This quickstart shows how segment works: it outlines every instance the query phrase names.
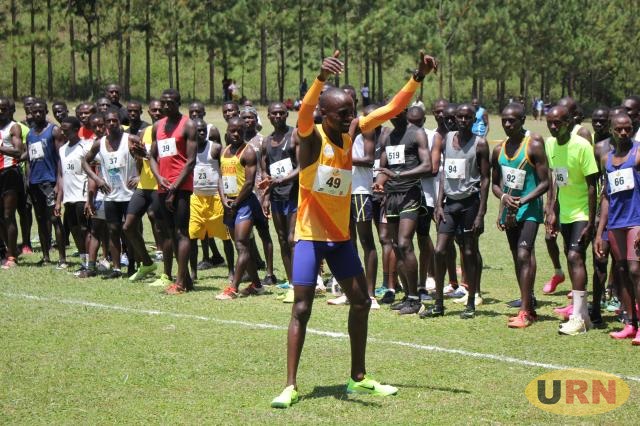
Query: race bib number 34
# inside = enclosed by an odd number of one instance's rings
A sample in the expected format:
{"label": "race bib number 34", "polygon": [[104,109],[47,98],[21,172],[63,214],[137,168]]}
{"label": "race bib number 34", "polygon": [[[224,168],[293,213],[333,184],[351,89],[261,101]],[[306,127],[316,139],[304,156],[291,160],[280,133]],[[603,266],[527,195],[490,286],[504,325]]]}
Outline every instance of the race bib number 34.
{"label": "race bib number 34", "polygon": [[634,189],[635,185],[632,168],[625,168],[607,174],[610,189],[610,193],[612,194],[623,191],[630,190]]}
{"label": "race bib number 34", "polygon": [[351,170],[345,170],[323,165],[319,165],[313,185],[313,191],[334,196],[344,196],[350,193],[352,174]]}
{"label": "race bib number 34", "polygon": [[387,155],[388,164],[391,165],[405,164],[405,145],[395,145],[393,146],[386,146],[385,151]]}
{"label": "race bib number 34", "polygon": [[556,185],[559,187],[563,187],[568,185],[569,176],[568,174],[568,170],[565,168],[557,168],[555,169],[555,173]]}
{"label": "race bib number 34", "polygon": [[448,179],[465,179],[466,175],[465,160],[463,159],[445,159],[444,165],[445,177]]}
{"label": "race bib number 34", "polygon": [[168,139],[158,140],[158,154],[160,158],[162,158],[176,155],[177,151],[175,138],[166,138]]}
{"label": "race bib number 34", "polygon": [[290,174],[293,168],[292,163],[290,158],[286,158],[279,161],[272,163],[269,167],[270,175],[275,178],[285,177]]}
{"label": "race bib number 34", "polygon": [[515,190],[522,190],[524,186],[526,174],[524,170],[514,168],[506,166],[502,166],[502,174],[505,187]]}

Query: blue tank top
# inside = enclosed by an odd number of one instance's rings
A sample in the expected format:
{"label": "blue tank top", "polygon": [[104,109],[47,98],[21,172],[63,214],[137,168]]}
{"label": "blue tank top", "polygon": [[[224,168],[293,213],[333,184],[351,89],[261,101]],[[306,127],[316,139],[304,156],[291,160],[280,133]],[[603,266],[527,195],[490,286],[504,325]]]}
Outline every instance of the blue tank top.
{"label": "blue tank top", "polygon": [[614,229],[625,228],[635,226],[640,226],[640,174],[635,166],[636,155],[640,142],[634,142],[633,146],[629,152],[627,160],[622,164],[616,167],[612,163],[613,152],[609,152],[605,168],[607,174],[606,185],[606,189],[609,200],[608,225],[608,229]]}
{"label": "blue tank top", "polygon": [[484,123],[483,116],[485,112],[485,108],[481,107],[480,106],[476,112],[476,120],[473,125],[472,130],[473,133],[480,136],[485,136],[486,134],[486,124]]}
{"label": "blue tank top", "polygon": [[53,133],[55,126],[49,122],[46,127],[41,133],[37,133],[33,127],[29,132],[26,139],[29,158],[29,167],[30,171],[29,180],[29,184],[37,184],[45,182],[51,182],[55,183],[57,179],[57,175],[58,153],[56,149]]}

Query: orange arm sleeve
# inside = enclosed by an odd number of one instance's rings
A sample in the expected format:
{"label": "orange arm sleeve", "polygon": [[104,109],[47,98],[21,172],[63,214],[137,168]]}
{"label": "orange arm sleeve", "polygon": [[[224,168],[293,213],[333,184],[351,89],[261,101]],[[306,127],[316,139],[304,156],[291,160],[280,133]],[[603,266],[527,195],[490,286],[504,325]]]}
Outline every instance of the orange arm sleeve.
{"label": "orange arm sleeve", "polygon": [[374,129],[386,121],[398,115],[409,103],[420,84],[411,77],[409,81],[405,85],[392,99],[387,105],[378,108],[365,117],[359,117],[359,125],[362,132],[367,132]]}
{"label": "orange arm sleeve", "polygon": [[298,116],[298,133],[300,137],[307,137],[313,132],[314,126],[314,112],[321,93],[324,87],[324,82],[319,80],[316,78],[304,97],[301,104]]}

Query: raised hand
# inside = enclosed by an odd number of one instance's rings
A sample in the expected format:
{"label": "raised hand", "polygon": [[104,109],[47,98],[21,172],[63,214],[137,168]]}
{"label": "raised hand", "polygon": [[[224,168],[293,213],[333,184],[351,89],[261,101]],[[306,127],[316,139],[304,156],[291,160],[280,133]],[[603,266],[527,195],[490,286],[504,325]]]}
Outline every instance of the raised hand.
{"label": "raised hand", "polygon": [[343,62],[338,59],[340,52],[339,50],[336,50],[333,55],[333,56],[325,58],[323,61],[318,79],[321,81],[325,81],[329,76],[339,74],[343,71],[344,66]]}
{"label": "raised hand", "polygon": [[417,71],[417,75],[418,79],[421,79],[432,71],[437,74],[438,64],[437,60],[433,57],[429,55],[425,55],[424,51],[420,49],[420,58]]}

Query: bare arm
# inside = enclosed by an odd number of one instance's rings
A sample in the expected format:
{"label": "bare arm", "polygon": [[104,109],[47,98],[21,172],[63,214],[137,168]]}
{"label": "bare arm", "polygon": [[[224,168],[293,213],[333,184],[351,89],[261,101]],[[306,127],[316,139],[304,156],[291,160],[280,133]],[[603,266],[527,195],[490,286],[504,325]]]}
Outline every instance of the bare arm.
{"label": "bare arm", "polygon": [[536,134],[532,134],[528,149],[529,148],[528,156],[533,162],[538,180],[538,184],[535,189],[518,201],[520,205],[526,204],[532,200],[542,196],[549,188],[549,171],[546,153],[544,146],[544,142],[541,136]]}
{"label": "bare arm", "polygon": [[257,169],[257,157],[254,149],[250,145],[244,150],[240,160],[245,170],[245,181],[235,200],[234,205],[238,205],[247,198],[253,191],[255,177]]}
{"label": "bare arm", "polygon": [[100,149],[100,140],[96,139],[90,149],[87,153],[82,159],[82,167],[85,172],[90,179],[96,183],[96,187],[105,193],[111,192],[110,186],[99,176],[95,173],[93,169],[90,165],[95,159]]}
{"label": "bare arm", "polygon": [[480,180],[480,204],[478,214],[474,223],[474,227],[476,231],[480,229],[482,225],[484,217],[486,213],[490,178],[490,171],[489,148],[486,139],[480,138],[477,145],[477,153],[476,157],[481,177]]}
{"label": "bare arm", "polygon": [[502,144],[498,144],[494,148],[492,152],[491,160],[492,192],[497,198],[502,199],[504,194],[502,186],[502,172],[501,168],[499,164],[499,156],[502,149]]}
{"label": "bare arm", "polygon": [[19,124],[14,124],[10,130],[11,137],[10,142],[11,142],[10,146],[5,146],[0,143],[0,153],[3,155],[12,157],[21,160],[28,160],[27,154],[25,150],[22,141],[22,130]]}

